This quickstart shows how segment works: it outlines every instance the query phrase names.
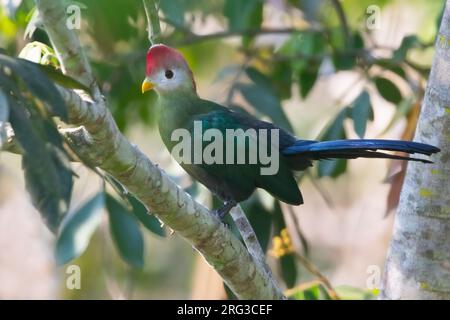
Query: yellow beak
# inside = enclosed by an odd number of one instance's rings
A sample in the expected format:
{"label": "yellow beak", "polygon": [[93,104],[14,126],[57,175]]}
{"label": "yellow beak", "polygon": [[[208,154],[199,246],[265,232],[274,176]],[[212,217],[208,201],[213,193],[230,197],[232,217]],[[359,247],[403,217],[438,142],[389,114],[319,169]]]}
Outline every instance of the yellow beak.
{"label": "yellow beak", "polygon": [[142,88],[141,86],[142,93],[144,93],[148,91],[153,89],[155,86],[155,84],[151,82],[146,79],[145,78],[142,84]]}

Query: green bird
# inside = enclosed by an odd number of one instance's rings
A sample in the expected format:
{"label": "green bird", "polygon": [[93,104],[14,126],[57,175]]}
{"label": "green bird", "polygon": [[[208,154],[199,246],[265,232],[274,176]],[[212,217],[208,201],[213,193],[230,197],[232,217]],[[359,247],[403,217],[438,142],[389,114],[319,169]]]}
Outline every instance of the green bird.
{"label": "green bird", "polygon": [[[176,149],[180,139],[174,139],[173,135],[181,130],[195,137],[184,151],[192,153],[182,157],[191,161],[180,161],[179,157],[175,157],[188,174],[211,190],[225,204],[215,212],[222,218],[238,203],[249,198],[256,188],[262,188],[279,200],[292,205],[299,205],[304,202],[293,172],[304,170],[311,166],[313,160],[367,158],[384,158],[430,162],[429,160],[385,153],[376,150],[397,151],[430,155],[439,151],[436,147],[426,144],[414,142],[395,140],[364,139],[325,141],[302,140],[271,123],[259,120],[251,116],[233,111],[216,103],[202,99],[198,96],[193,74],[181,53],[174,49],[161,44],[151,46],[147,54],[146,76],[142,86],[142,93],[154,89],[158,94],[158,104],[160,109],[159,130],[162,140],[170,152]],[[204,137],[209,128],[225,137],[229,137],[229,132],[236,133],[232,138],[233,146],[222,142],[223,148],[217,147],[211,155],[216,156],[220,154],[230,156],[226,161],[195,161],[195,157],[204,153],[213,139]],[[277,170],[270,174],[263,174],[262,168],[267,168],[267,163],[248,160],[264,147],[271,150],[270,159],[277,159]],[[201,126],[200,138],[196,129],[196,124]],[[249,129],[254,130],[252,134],[243,136]],[[238,161],[239,156],[244,157],[244,163]],[[278,136],[272,136],[272,132],[277,132]]]}

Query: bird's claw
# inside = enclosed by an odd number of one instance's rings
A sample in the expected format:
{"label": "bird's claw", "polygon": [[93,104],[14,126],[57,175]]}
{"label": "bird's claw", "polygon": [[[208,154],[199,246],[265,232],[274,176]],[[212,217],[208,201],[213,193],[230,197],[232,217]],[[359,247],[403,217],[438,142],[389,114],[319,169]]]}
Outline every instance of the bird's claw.
{"label": "bird's claw", "polygon": [[232,201],[226,201],[223,206],[213,211],[213,213],[217,218],[218,216],[219,220],[223,221],[223,220],[230,211],[236,204],[236,202]]}
{"label": "bird's claw", "polygon": [[229,211],[230,210],[225,210],[228,208],[224,207],[222,207],[213,211],[213,213],[219,220],[223,221]]}

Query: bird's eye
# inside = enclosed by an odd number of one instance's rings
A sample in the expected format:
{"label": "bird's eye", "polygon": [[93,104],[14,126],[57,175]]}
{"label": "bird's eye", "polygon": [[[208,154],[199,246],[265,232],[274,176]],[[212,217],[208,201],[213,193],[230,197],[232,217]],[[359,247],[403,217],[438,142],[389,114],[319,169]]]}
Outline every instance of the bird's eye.
{"label": "bird's eye", "polygon": [[171,70],[166,70],[165,73],[165,77],[168,79],[172,79],[174,75],[173,71]]}

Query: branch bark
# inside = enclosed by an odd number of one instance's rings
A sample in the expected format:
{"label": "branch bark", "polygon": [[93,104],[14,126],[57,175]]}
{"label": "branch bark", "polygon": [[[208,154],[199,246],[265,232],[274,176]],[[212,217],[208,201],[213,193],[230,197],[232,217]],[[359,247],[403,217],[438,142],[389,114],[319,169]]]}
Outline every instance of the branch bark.
{"label": "branch bark", "polygon": [[89,65],[78,39],[72,30],[66,28],[64,7],[61,1],[47,0],[35,0],[44,25],[66,73],[90,86],[92,91],[92,99],[87,96],[80,96],[78,92],[67,90],[60,90],[69,108],[70,124],[84,126],[90,138],[75,136],[79,131],[75,130],[72,142],[80,157],[90,164],[101,168],[113,176],[135,195],[166,224],[194,246],[216,270],[237,297],[244,299],[283,299],[284,297],[271,275],[262,264],[254,261],[245,247],[207,208],[195,201],[181,189],[160,169],[147,158],[137,147],[132,145],[120,132],[92,76]]}
{"label": "branch bark", "polygon": [[435,47],[435,55],[417,129],[414,140],[434,145],[441,148],[441,152],[434,156],[435,163],[424,168],[423,164],[412,163],[408,165],[407,173],[401,194],[399,206],[395,221],[393,234],[387,258],[381,294],[381,299],[450,299],[450,203],[449,182],[450,170],[449,166],[450,152],[450,30],[450,0],[447,1]]}

